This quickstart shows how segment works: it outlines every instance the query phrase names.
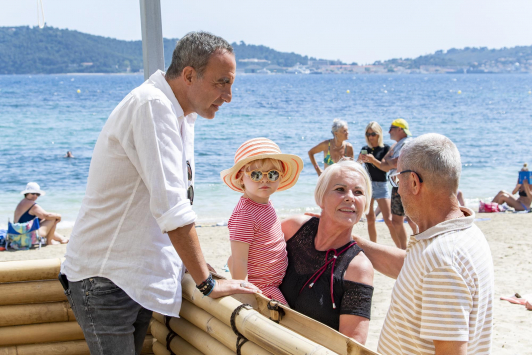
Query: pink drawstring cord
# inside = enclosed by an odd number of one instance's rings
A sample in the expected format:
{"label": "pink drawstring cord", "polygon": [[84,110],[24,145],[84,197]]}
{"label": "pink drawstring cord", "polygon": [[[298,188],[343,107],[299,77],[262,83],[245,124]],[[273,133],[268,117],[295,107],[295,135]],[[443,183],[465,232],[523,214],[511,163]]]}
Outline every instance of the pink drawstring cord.
{"label": "pink drawstring cord", "polygon": [[[333,292],[333,284],[334,270],[337,258],[351,247],[357,243],[353,241],[348,246],[337,253],[335,249],[328,249],[325,257],[326,263],[316,271],[303,286],[299,292],[299,295],[308,284],[311,289],[317,281],[325,271],[329,264],[332,262],[331,274],[330,283],[330,291],[333,309],[337,309],[334,301]],[[331,251],[335,254],[329,261],[328,256]],[[314,279],[310,284],[308,283],[314,278]]]}

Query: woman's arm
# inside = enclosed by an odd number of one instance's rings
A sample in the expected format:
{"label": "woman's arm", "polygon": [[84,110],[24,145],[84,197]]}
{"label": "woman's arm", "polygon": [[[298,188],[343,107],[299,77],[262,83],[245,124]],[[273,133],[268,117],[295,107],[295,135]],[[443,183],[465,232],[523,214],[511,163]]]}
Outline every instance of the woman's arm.
{"label": "woman's arm", "polygon": [[327,146],[328,141],[324,141],[309,150],[308,154],[310,160],[318,175],[319,176],[321,175],[322,171],[322,170],[315,160],[314,155],[320,152],[324,152]]}
{"label": "woman's arm", "polygon": [[377,160],[372,154],[364,154],[366,155],[361,155],[361,159],[364,163],[368,163],[372,164],[379,169],[382,170],[381,167],[381,161]]}
{"label": "woman's arm", "polygon": [[519,189],[521,186],[521,184],[517,183],[513,191],[512,190],[512,195],[516,194],[519,190]]}
{"label": "woman's arm", "polygon": [[50,220],[57,220],[59,223],[61,220],[61,215],[53,213],[46,212],[43,208],[36,204],[30,211],[29,214],[33,215],[39,218],[39,219]]}
{"label": "woman's arm", "polygon": [[345,156],[353,159],[354,161],[354,151],[352,145],[349,143],[347,143],[346,146]]}
{"label": "woman's arm", "polygon": [[[358,341],[360,344],[365,344],[368,335],[369,327],[369,319],[358,315],[342,314],[340,316],[340,321],[339,332]],[[344,278],[346,280],[373,286],[374,269],[371,263],[367,257],[361,252],[352,260],[345,273]]]}
{"label": "woman's arm", "polygon": [[248,272],[247,263],[248,265],[249,244],[235,241],[231,241],[231,248],[232,254],[230,260],[232,264],[230,268],[231,273],[233,279],[243,280],[247,280]]}

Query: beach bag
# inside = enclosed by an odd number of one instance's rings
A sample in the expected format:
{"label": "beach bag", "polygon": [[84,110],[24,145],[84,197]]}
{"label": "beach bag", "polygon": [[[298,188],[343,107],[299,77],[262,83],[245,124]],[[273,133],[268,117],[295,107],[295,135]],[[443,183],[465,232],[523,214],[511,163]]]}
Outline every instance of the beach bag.
{"label": "beach bag", "polygon": [[480,201],[479,206],[479,213],[490,213],[501,212],[499,205],[496,203],[490,202],[492,203],[485,203],[482,201]]}
{"label": "beach bag", "polygon": [[16,223],[14,224],[8,221],[8,226],[6,240],[6,251],[8,248],[16,250],[28,250],[34,244],[38,244],[41,248],[42,239],[38,233],[39,226],[40,227],[38,218],[34,218],[33,220],[25,223]]}

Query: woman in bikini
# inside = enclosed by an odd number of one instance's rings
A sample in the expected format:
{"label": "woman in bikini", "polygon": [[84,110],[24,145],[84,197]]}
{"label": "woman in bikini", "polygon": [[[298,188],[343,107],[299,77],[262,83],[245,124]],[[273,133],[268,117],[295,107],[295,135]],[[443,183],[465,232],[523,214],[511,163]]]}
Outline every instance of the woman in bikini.
{"label": "woman in bikini", "polygon": [[333,122],[332,129],[333,139],[326,140],[320,143],[308,151],[310,160],[319,177],[323,171],[315,159],[314,155],[323,151],[324,157],[324,169],[346,157],[354,158],[353,146],[347,142],[348,136],[349,134],[347,122],[343,121],[339,119],[335,119]]}
{"label": "woman in bikini", "polygon": [[27,183],[27,185],[25,190],[20,193],[24,195],[24,199],[17,205],[14,215],[14,223],[25,223],[37,218],[39,219],[40,228],[39,228],[38,232],[41,237],[47,238],[47,244],[67,244],[69,239],[55,232],[57,224],[61,221],[61,216],[58,214],[46,212],[43,208],[37,205],[36,201],[41,195],[45,196],[45,192],[41,190],[39,185],[34,182]]}
{"label": "woman in bikini", "polygon": [[[492,202],[500,204],[507,203],[507,205],[515,209],[515,211],[528,211],[531,209],[532,199],[532,191],[529,182],[525,179],[522,184],[518,183],[517,184],[511,194],[503,190],[500,191],[494,198]],[[529,171],[526,163],[520,171]],[[518,197],[516,198],[512,195],[518,193]]]}

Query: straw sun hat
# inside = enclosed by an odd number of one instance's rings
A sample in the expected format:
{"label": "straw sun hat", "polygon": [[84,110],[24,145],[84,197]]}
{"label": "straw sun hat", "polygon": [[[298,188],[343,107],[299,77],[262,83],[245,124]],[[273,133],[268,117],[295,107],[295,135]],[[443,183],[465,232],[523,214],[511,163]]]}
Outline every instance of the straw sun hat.
{"label": "straw sun hat", "polygon": [[34,193],[39,194],[42,196],[46,195],[45,194],[45,192],[41,190],[39,184],[38,184],[35,182],[29,182],[26,187],[25,190],[22,191],[21,194]]}
{"label": "straw sun hat", "polygon": [[272,140],[265,138],[255,138],[245,142],[237,149],[234,160],[234,166],[221,172],[220,175],[225,184],[235,191],[244,193],[244,189],[240,185],[237,175],[244,165],[255,160],[270,158],[280,160],[283,165],[284,171],[277,191],[281,191],[286,190],[294,186],[298,179],[299,175],[303,168],[303,162],[301,158],[295,155],[289,154],[283,154],[278,146]]}

